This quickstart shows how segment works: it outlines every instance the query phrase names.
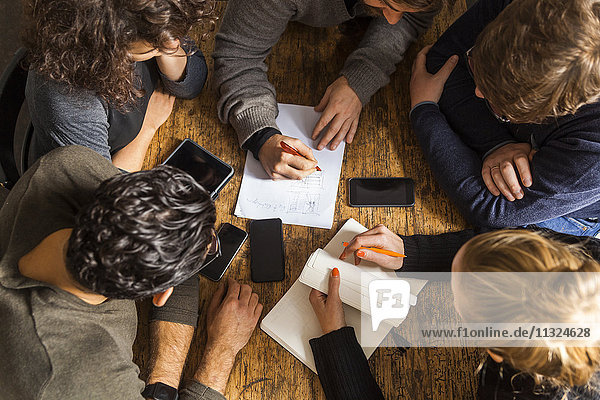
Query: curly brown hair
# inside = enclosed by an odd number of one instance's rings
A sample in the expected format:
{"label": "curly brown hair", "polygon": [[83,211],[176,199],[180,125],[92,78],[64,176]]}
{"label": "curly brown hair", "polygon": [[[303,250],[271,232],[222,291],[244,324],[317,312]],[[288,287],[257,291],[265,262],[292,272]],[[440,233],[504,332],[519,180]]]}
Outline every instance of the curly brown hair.
{"label": "curly brown hair", "polygon": [[143,93],[136,86],[133,61],[127,49],[136,41],[144,41],[157,49],[166,49],[165,44],[177,39],[182,40],[194,24],[205,21],[213,24],[211,16],[214,9],[214,0],[29,0],[25,7],[27,19],[23,40],[30,51],[30,66],[37,72],[47,78],[64,83],[71,87],[79,87],[93,91],[110,105],[122,109],[129,105]]}

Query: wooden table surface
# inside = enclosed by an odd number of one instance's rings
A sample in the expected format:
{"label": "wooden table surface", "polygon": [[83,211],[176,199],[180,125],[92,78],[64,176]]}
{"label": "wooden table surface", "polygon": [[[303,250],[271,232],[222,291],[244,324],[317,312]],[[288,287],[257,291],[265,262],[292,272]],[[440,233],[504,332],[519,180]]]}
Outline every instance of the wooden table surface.
{"label": "wooden table surface", "polygon": [[[435,181],[412,132],[408,116],[410,101],[408,89],[412,62],[418,50],[434,41],[465,9],[464,0],[458,0],[452,10],[444,10],[438,17],[429,32],[411,47],[393,75],[390,84],[378,91],[363,110],[355,142],[346,147],[332,230],[287,225],[283,228],[286,257],[286,275],[283,282],[254,284],[250,278],[248,240],[225,275],[249,284],[258,293],[264,306],[263,317],[274,306],[298,277],[307,258],[316,248],[324,246],[347,219],[352,217],[368,227],[384,222],[393,231],[404,234],[431,234],[463,229],[467,224]],[[279,102],[306,105],[316,105],[330,82],[335,80],[347,56],[355,47],[361,34],[347,33],[358,28],[312,28],[292,22],[267,60],[269,79],[276,88]],[[474,399],[476,390],[476,369],[482,357],[480,349],[440,348],[412,348],[405,351],[393,348],[379,348],[370,359],[370,365],[387,399]],[[156,135],[147,156],[145,167],[149,168],[163,161],[185,137],[191,138],[234,167],[235,175],[222,191],[217,201],[218,224],[229,222],[247,231],[251,220],[238,218],[233,215],[244,167],[245,153],[239,149],[236,135],[231,126],[220,123],[216,111],[217,99],[210,75],[206,88],[198,98],[188,101],[177,101],[172,115]],[[246,347],[240,352],[230,378],[226,395],[228,399],[325,399],[317,376],[257,327]],[[415,179],[416,203],[412,208],[353,208],[348,205],[347,178],[375,176],[406,176]],[[143,373],[148,362],[148,302],[140,304],[140,322],[138,336],[134,347],[135,359]],[[191,377],[201,356],[205,341],[204,322],[201,318],[184,373],[184,377]],[[204,313],[217,284],[201,278],[201,313]],[[211,32],[201,45],[211,71],[215,32]],[[436,296],[436,285],[427,285],[422,296]],[[222,16],[227,2],[218,1],[215,14]],[[191,36],[200,37],[200,29]]]}

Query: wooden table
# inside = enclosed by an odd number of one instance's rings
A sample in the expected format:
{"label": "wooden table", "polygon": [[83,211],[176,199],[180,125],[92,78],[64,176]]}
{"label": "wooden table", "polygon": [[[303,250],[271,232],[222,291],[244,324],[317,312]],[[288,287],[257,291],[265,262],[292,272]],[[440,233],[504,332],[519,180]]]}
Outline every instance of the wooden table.
{"label": "wooden table", "polygon": [[[255,284],[250,279],[248,241],[243,247],[226,275],[250,284],[259,295],[266,315],[298,277],[305,262],[314,249],[324,246],[347,219],[353,217],[368,228],[382,222],[395,232],[406,234],[431,234],[462,229],[467,225],[434,180],[411,129],[408,116],[410,101],[408,87],[412,62],[418,50],[431,43],[465,10],[464,0],[459,0],[453,10],[446,10],[438,16],[434,25],[418,43],[412,46],[387,87],[380,90],[363,110],[359,129],[354,142],[346,148],[333,227],[329,230],[287,225],[283,228],[286,247],[286,276],[283,282]],[[394,348],[379,348],[370,359],[370,365],[387,399],[473,399],[476,388],[476,369],[482,357],[479,349],[413,348],[405,352]],[[279,102],[314,106],[318,103],[328,84],[336,78],[347,56],[355,47],[359,36],[344,34],[337,27],[317,29],[291,23],[268,59],[269,79],[276,87]],[[145,167],[149,168],[161,162],[186,136],[191,138],[233,166],[236,174],[217,199],[218,223],[228,222],[247,230],[251,221],[233,216],[246,156],[239,148],[236,136],[232,128],[219,122],[216,111],[217,98],[210,77],[207,87],[199,97],[190,101],[177,101],[172,115],[156,135],[147,156]],[[226,395],[230,399],[325,399],[317,376],[257,327],[246,347],[241,351],[231,375]],[[353,208],[348,206],[347,179],[358,176],[409,176],[416,181],[416,202],[413,208]],[[148,361],[148,336],[147,303],[140,305],[140,323],[138,337],[134,349],[135,359],[143,373]],[[184,374],[191,377],[201,356],[205,340],[204,323],[201,319]],[[201,313],[205,310],[217,284],[201,278]],[[201,46],[211,70],[215,31]],[[425,287],[423,295],[436,296],[436,286]],[[215,12],[222,16],[227,3],[219,1]]]}

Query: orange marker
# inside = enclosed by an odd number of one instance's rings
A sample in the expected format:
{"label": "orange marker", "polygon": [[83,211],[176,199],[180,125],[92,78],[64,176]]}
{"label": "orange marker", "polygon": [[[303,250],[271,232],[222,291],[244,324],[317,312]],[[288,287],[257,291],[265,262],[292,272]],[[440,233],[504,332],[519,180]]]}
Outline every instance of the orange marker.
{"label": "orange marker", "polygon": [[[406,255],[402,254],[393,251],[372,247],[359,247],[359,249],[365,249],[373,251],[382,254],[395,257],[406,257]],[[346,247],[350,244],[347,242],[343,242],[343,246]]]}
{"label": "orange marker", "polygon": [[[297,156],[304,157],[303,155],[298,152],[295,148],[289,145],[283,141],[281,141],[280,144],[281,148],[282,146],[283,151],[289,154],[295,155]],[[317,166],[315,167],[317,171],[321,171],[321,169]]]}

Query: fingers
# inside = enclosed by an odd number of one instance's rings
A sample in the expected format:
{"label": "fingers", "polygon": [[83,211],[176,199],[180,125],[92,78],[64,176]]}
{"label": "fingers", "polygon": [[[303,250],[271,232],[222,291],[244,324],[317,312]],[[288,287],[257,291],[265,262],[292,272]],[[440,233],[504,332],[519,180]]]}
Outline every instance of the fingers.
{"label": "fingers", "polygon": [[207,310],[207,314],[210,315],[214,313],[222,302],[226,292],[226,286],[224,282],[221,282],[219,285],[210,302]]}
{"label": "fingers", "polygon": [[329,278],[328,289],[328,298],[334,299],[339,299],[340,276],[338,268],[333,268]]}
{"label": "fingers", "polygon": [[426,68],[426,56],[432,45],[428,45],[423,48],[417,55],[414,62],[413,63],[413,73],[417,72],[418,71],[427,71]]}
{"label": "fingers", "polygon": [[239,297],[238,297],[241,303],[245,305],[247,305],[250,303],[250,299],[252,294],[252,290],[250,286],[248,285],[240,285]]}
{"label": "fingers", "polygon": [[249,305],[250,309],[254,310],[257,306],[259,303],[259,297],[257,293],[252,293],[250,297],[248,305]]}
{"label": "fingers", "polygon": [[515,199],[504,179],[500,168],[493,168],[490,171],[493,180],[496,185],[500,191],[506,198],[506,199],[510,201],[514,201]]}
{"label": "fingers", "polygon": [[228,288],[226,296],[226,298],[238,299],[239,298],[240,290],[240,284],[236,281],[234,279],[228,278]]}
{"label": "fingers", "polygon": [[334,119],[329,123],[329,128],[321,138],[317,146],[317,150],[322,150],[338,133],[342,127],[343,123],[345,122],[345,118],[340,114],[335,113],[335,111],[331,110],[326,110],[323,115],[330,115]]}
{"label": "fingers", "polygon": [[[317,106],[314,107],[314,110],[318,112],[322,112],[325,108],[329,101],[330,96],[331,92],[331,90],[328,86],[324,95]],[[313,131],[313,136],[315,135],[315,131]],[[316,133],[318,137],[318,134],[320,131]],[[315,137],[312,138],[315,139]],[[316,126],[315,129],[316,131]]]}
{"label": "fingers", "polygon": [[309,300],[314,310],[316,311],[324,308],[325,302],[327,296],[323,293],[313,288],[310,293],[309,296]]}
{"label": "fingers", "polygon": [[362,249],[355,253],[356,257],[361,260],[371,261],[381,266],[386,267],[390,266],[397,262],[401,261],[394,257],[383,254],[378,253],[367,249]]}
{"label": "fingers", "polygon": [[444,82],[446,81],[456,66],[458,62],[458,57],[457,55],[453,55],[447,60],[441,68],[435,75],[438,78]]}
{"label": "fingers", "polygon": [[519,182],[515,168],[513,164],[509,162],[504,162],[501,166],[502,177],[504,180],[514,198],[519,199],[523,198],[523,193]]}
{"label": "fingers", "polygon": [[254,315],[256,322],[262,313],[263,307],[263,305],[259,303],[255,308],[254,311]]}
{"label": "fingers", "polygon": [[346,137],[346,141],[348,144],[352,143],[352,142],[357,131],[358,123],[358,119],[357,119],[353,121],[350,129]]}
{"label": "fingers", "polygon": [[301,156],[297,156],[284,153],[282,156],[282,161],[286,164],[298,170],[305,171],[313,170],[317,166],[317,162],[307,159]]}
{"label": "fingers", "polygon": [[330,122],[334,118],[336,114],[332,109],[325,108],[321,116],[314,128],[311,136],[312,140],[316,140],[319,136],[323,130]]}
{"label": "fingers", "polygon": [[491,170],[489,166],[484,165],[482,169],[482,177],[486,186],[491,193],[495,196],[499,196],[500,192],[493,179],[491,175]]}
{"label": "fingers", "polygon": [[526,187],[530,187],[532,183],[532,176],[531,174],[529,160],[527,155],[523,154],[515,157],[514,161],[520,176],[522,184]]}
{"label": "fingers", "polygon": [[331,150],[335,150],[344,139],[348,133],[352,125],[353,120],[347,119],[343,124],[337,134],[333,140],[330,144],[330,148]]}
{"label": "fingers", "polygon": [[359,249],[362,245],[357,241],[361,238],[366,236],[382,234],[389,232],[391,232],[384,224],[379,224],[374,227],[354,237],[345,248],[339,258],[343,260],[347,255],[352,253]]}
{"label": "fingers", "polygon": [[317,161],[314,156],[312,149],[302,142],[301,140],[292,138],[286,138],[286,144],[289,140],[290,143],[287,143],[293,146],[302,156],[310,160]]}

